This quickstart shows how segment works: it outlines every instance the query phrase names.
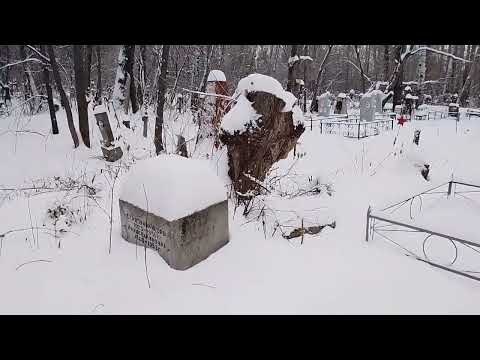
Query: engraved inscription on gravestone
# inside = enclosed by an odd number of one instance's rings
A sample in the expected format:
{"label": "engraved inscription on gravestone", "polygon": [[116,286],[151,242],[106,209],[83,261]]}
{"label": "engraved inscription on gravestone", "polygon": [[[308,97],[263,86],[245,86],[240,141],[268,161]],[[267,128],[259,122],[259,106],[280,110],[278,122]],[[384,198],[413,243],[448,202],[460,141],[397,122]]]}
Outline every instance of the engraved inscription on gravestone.
{"label": "engraved inscription on gravestone", "polygon": [[149,223],[146,215],[143,219],[138,217],[134,216],[130,213],[126,213],[125,216],[127,221],[126,228],[132,234],[136,241],[158,251],[162,249],[166,249],[166,241],[168,234],[166,230],[152,223]]}

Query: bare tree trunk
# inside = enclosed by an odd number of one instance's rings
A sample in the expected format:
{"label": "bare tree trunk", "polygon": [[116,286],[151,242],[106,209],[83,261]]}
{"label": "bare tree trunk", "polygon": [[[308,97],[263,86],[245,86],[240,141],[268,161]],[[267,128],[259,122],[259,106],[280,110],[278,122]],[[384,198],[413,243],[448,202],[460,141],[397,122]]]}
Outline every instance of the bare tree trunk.
{"label": "bare tree trunk", "polygon": [[359,52],[358,47],[357,45],[354,45],[354,49],[356,54],[357,61],[359,65],[360,71],[362,88],[362,92],[365,93],[366,91],[364,73],[362,63],[361,61]]}
{"label": "bare tree trunk", "polygon": [[90,147],[89,127],[88,118],[88,107],[86,99],[86,80],[87,80],[85,68],[85,45],[73,45],[74,73],[75,71],[75,85],[77,105],[79,120],[79,128],[82,139],[85,146]]}
{"label": "bare tree trunk", "polygon": [[87,90],[90,86],[91,71],[92,55],[93,45],[86,45],[87,54],[86,59],[86,65],[85,70],[86,68],[86,74],[87,78],[86,82]]}
{"label": "bare tree trunk", "polygon": [[367,76],[369,73],[370,66],[370,62],[371,46],[373,45],[365,45],[367,46],[366,51],[366,71],[365,69]]}
{"label": "bare tree trunk", "polygon": [[389,45],[384,45],[384,67],[383,71],[384,81],[385,81],[388,79],[389,71],[390,58],[389,51]]}
{"label": "bare tree trunk", "polygon": [[[416,77],[418,84],[419,91],[419,95],[418,104],[422,104],[423,102],[424,84],[426,72],[426,56],[427,52],[428,51],[424,50],[419,53],[419,57],[417,65]],[[419,45],[419,47],[424,47],[424,45]]]}
{"label": "bare tree trunk", "polygon": [[[113,101],[115,109],[123,109],[126,114],[128,113],[128,101],[131,100],[132,112],[138,111],[138,104],[135,95],[133,71],[134,53],[135,45],[122,45],[119,52],[118,60],[118,64],[113,94]],[[133,85],[133,91],[131,90]]]}
{"label": "bare tree trunk", "polygon": [[473,79],[475,73],[479,67],[480,53],[479,55],[478,47],[476,47],[475,52],[473,56],[473,63],[471,64],[469,73],[464,84],[460,93],[459,99],[459,103],[464,107],[468,104],[466,102],[468,98],[469,97],[470,89]]}
{"label": "bare tree trunk", "polygon": [[322,74],[324,70],[326,61],[328,58],[332,50],[333,46],[334,45],[328,45],[328,49],[323,58],[319,68],[315,84],[313,89],[312,100],[310,110],[311,112],[316,111],[318,111],[318,106],[317,97],[318,91],[322,76]]}
{"label": "bare tree trunk", "polygon": [[[24,77],[25,81],[24,84],[24,89],[25,101],[32,97],[34,98],[29,101],[29,107],[31,112],[37,109],[40,102],[39,95],[35,84],[34,79],[29,66],[28,63],[23,63]],[[20,44],[20,55],[22,60],[26,58],[25,46]]]}
{"label": "bare tree trunk", "polygon": [[126,71],[129,75],[130,81],[130,87],[129,91],[130,101],[132,109],[132,113],[136,113],[139,108],[136,94],[136,90],[134,72],[135,49],[135,45],[126,45],[127,49]]}
{"label": "bare tree trunk", "polygon": [[52,45],[47,45],[47,49],[50,60],[50,62],[52,69],[53,76],[56,83],[56,86],[60,94],[61,100],[66,112],[67,121],[71,136],[74,143],[74,147],[77,148],[79,145],[79,141],[74,124],[73,118],[68,97],[67,97],[61,82],[61,78],[59,73],[58,66],[56,60],[54,51]]}
{"label": "bare tree trunk", "polygon": [[[294,72],[295,64],[294,60],[292,63],[289,59],[288,66],[288,79],[287,86],[286,90],[293,93],[296,86]],[[293,58],[298,55],[297,54],[297,45],[291,45],[291,53],[290,57]],[[298,95],[294,93],[295,96]]]}
{"label": "bare tree trunk", "polygon": [[207,52],[205,66],[203,76],[199,87],[199,91],[201,92],[205,92],[206,88],[207,79],[208,79],[209,68],[209,64],[212,52],[213,46],[214,45],[208,45],[207,48]]}
{"label": "bare tree trunk", "polygon": [[147,93],[146,89],[147,83],[147,79],[146,75],[147,71],[146,63],[147,59],[146,54],[146,46],[141,44],[140,49],[140,85],[141,93],[139,94],[141,97],[141,103],[144,110],[142,114],[146,114],[147,102]]}
{"label": "bare tree trunk", "polygon": [[102,102],[102,85],[101,66],[101,58],[100,45],[96,45],[97,68],[97,82],[96,103],[101,104]]}
{"label": "bare tree trunk", "polygon": [[155,129],[154,142],[157,156],[164,148],[162,139],[163,133],[163,112],[165,100],[166,84],[166,79],[168,67],[169,45],[163,45],[161,63],[160,75],[158,81],[158,86],[157,105],[156,116]]}
{"label": "bare tree trunk", "polygon": [[[46,92],[47,92],[47,98],[50,116],[51,120],[52,128],[52,134],[59,134],[58,124],[57,123],[55,109],[54,105],[53,98],[52,90],[50,85],[50,81],[48,65],[44,63],[43,70],[43,74]],[[40,45],[40,50],[44,55],[46,54],[45,50],[44,45]]]}

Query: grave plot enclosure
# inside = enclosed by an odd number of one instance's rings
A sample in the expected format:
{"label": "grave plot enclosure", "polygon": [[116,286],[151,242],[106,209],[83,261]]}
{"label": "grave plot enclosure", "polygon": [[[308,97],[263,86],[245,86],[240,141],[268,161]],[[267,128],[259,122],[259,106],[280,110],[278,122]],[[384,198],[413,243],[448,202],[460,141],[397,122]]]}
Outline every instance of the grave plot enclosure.
{"label": "grave plot enclosure", "polygon": [[[129,242],[156,250],[169,266],[178,270],[185,270],[202,261],[229,242],[228,223],[228,204],[224,185],[205,161],[189,159],[176,155],[162,155],[138,163],[131,171],[122,187],[119,203],[120,207],[122,237]],[[201,182],[197,181],[201,177]]]}
{"label": "grave plot enclosure", "polygon": [[402,250],[405,255],[426,263],[438,268],[479,281],[480,267],[480,237],[478,233],[478,226],[480,219],[480,185],[466,183],[452,180],[399,202],[378,210],[368,209],[366,223],[366,241],[370,241],[377,237]]}

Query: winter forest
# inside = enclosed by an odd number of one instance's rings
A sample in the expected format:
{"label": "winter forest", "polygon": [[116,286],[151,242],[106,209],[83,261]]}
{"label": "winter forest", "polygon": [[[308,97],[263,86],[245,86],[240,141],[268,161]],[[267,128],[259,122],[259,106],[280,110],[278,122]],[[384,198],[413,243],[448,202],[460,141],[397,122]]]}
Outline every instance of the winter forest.
{"label": "winter forest", "polygon": [[0,314],[480,314],[480,234],[475,226],[480,219],[480,168],[476,157],[480,150],[480,49],[475,45],[23,45],[0,45],[0,281],[3,286]]}

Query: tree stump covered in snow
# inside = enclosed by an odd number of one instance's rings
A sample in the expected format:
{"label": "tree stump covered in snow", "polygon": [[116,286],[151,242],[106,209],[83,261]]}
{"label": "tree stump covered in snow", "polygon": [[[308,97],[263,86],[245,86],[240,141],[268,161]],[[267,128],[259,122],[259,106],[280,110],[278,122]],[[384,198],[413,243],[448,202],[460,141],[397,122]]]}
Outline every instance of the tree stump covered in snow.
{"label": "tree stump covered in snow", "polygon": [[296,99],[291,93],[284,91],[280,83],[276,80],[270,77],[258,74],[253,74],[239,81],[236,93],[239,97],[237,103],[225,116],[222,121],[220,131],[220,140],[227,146],[228,152],[229,174],[236,192],[244,195],[259,186],[257,181],[263,181],[271,166],[280,159],[284,159],[295,146],[299,138],[305,129],[303,122],[303,115],[299,107],[294,104]]}

